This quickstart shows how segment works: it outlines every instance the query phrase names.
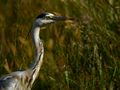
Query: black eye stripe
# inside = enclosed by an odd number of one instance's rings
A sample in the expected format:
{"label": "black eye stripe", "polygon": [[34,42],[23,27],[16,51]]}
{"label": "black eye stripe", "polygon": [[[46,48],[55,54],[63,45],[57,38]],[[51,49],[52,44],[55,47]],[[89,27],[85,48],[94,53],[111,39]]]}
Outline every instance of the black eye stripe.
{"label": "black eye stripe", "polygon": [[43,13],[39,15],[35,18],[44,18],[46,15],[46,13]]}

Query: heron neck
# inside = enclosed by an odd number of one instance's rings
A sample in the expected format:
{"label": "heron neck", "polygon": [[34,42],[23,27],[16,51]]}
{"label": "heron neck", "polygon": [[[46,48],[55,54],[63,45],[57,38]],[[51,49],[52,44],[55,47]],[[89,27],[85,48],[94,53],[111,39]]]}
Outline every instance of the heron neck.
{"label": "heron neck", "polygon": [[31,69],[32,73],[31,71],[32,78],[31,85],[32,85],[39,73],[39,71],[43,61],[44,49],[42,41],[41,41],[39,36],[40,32],[40,27],[34,24],[32,30],[32,37],[36,51],[36,57],[35,55],[34,60],[30,69]]}
{"label": "heron neck", "polygon": [[39,52],[40,45],[40,36],[39,38],[40,32],[40,27],[38,26],[33,25],[32,32],[32,37],[35,48],[36,52],[37,55],[40,51]]}

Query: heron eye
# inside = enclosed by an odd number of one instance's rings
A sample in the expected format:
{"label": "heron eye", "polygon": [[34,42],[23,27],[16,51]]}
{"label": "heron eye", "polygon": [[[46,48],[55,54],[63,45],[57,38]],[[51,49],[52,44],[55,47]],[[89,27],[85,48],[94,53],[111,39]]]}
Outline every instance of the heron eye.
{"label": "heron eye", "polygon": [[48,16],[46,17],[44,18],[46,19],[51,19],[53,17]]}

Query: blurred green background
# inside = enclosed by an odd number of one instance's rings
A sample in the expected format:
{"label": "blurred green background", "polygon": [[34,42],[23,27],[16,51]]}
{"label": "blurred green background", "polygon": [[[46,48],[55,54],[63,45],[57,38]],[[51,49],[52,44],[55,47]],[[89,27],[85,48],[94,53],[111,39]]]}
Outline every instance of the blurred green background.
{"label": "blurred green background", "polygon": [[42,65],[39,76],[34,84],[32,90],[120,90],[120,0],[0,0],[0,76],[4,75],[17,70],[22,70],[27,68],[30,64],[34,56],[34,48],[32,43],[31,36],[27,36],[28,33],[32,26],[33,21],[34,21],[36,16],[45,11],[75,18],[73,22],[68,21],[64,22],[60,22],[47,26],[41,30],[40,36],[44,42],[45,52],[43,65]]}

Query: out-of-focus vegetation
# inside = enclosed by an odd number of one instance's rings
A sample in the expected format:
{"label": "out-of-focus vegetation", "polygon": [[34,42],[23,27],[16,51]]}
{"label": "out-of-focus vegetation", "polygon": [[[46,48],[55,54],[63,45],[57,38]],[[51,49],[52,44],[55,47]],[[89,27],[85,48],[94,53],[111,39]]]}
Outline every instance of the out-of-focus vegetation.
{"label": "out-of-focus vegetation", "polygon": [[26,39],[28,33],[36,16],[41,12],[45,11],[52,12],[67,16],[74,17],[76,21],[70,22],[60,22],[50,25],[46,26],[46,28],[41,31],[41,37],[44,42],[45,51],[44,60],[39,76],[34,85],[33,90],[120,90],[120,0],[0,0],[0,76],[9,73],[13,71],[26,69],[29,65],[34,56],[34,48],[30,36]]}

